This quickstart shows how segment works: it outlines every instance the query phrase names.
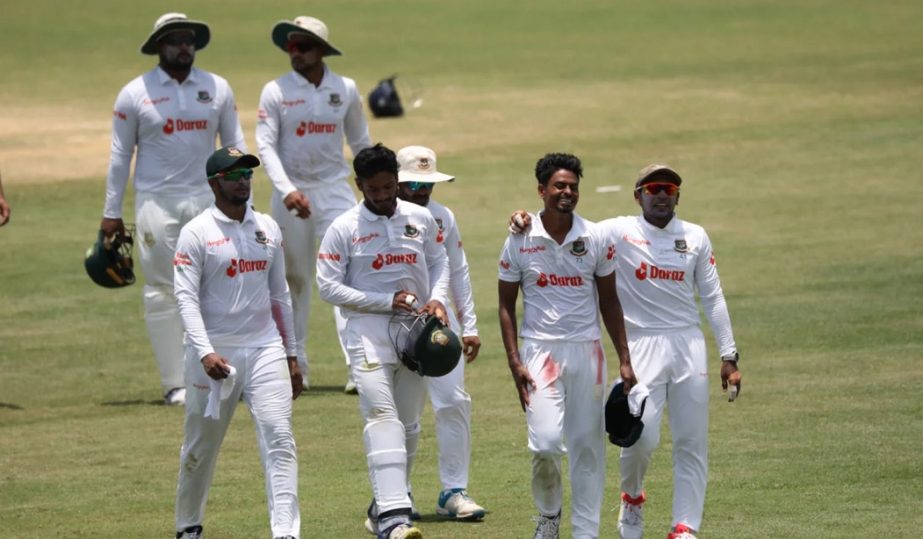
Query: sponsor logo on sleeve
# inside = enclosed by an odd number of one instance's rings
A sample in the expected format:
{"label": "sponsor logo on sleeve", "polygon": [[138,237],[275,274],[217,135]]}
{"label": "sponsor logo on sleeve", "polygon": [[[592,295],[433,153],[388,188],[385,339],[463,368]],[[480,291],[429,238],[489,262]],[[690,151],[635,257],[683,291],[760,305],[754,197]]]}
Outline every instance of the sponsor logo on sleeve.
{"label": "sponsor logo on sleeve", "polygon": [[616,253],[616,248],[614,244],[610,244],[607,248],[607,254],[606,256],[607,260],[611,260],[615,257]]}
{"label": "sponsor logo on sleeve", "polygon": [[268,117],[268,113],[263,109],[258,109],[258,120],[266,120]]}
{"label": "sponsor logo on sleeve", "polygon": [[124,112],[117,110],[113,110],[113,116],[118,118],[121,120],[127,120],[127,116]]}
{"label": "sponsor logo on sleeve", "polygon": [[326,253],[320,252],[322,253],[318,253],[318,260],[328,260],[338,262],[342,259],[339,253]]}
{"label": "sponsor logo on sleeve", "polygon": [[505,270],[509,270],[511,266],[511,264],[505,260],[501,259],[500,259],[499,263],[500,267],[504,269]]}
{"label": "sponsor logo on sleeve", "polygon": [[176,252],[173,261],[173,265],[178,267],[181,266],[188,266],[192,265],[192,261],[190,257],[186,254],[181,252]]}
{"label": "sponsor logo on sleeve", "polygon": [[713,250],[710,254],[709,263],[710,264],[714,266],[715,264],[716,266],[716,261],[714,252]]}

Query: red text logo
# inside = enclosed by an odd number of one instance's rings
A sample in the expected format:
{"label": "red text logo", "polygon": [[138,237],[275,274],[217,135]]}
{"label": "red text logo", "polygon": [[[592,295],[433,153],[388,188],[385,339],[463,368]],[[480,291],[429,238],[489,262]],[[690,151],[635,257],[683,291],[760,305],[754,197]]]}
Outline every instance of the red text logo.
{"label": "red text logo", "polygon": [[250,260],[234,259],[232,258],[229,266],[226,271],[227,277],[233,277],[240,273],[244,273],[256,271],[265,271],[268,267],[268,261],[264,260]]}
{"label": "red text logo", "polygon": [[679,270],[665,270],[653,265],[648,266],[646,263],[642,262],[635,272],[636,278],[639,280],[652,279],[677,281],[680,282],[684,281],[685,271]]}
{"label": "red text logo", "polygon": [[208,119],[196,120],[187,120],[168,118],[167,119],[163,127],[163,132],[168,135],[173,133],[175,131],[185,131],[208,130]]}
{"label": "red text logo", "polygon": [[328,133],[336,133],[336,123],[322,123],[308,122],[306,123],[302,121],[296,130],[296,135],[300,137],[304,136],[306,132],[309,134]]}
{"label": "red text logo", "polygon": [[547,250],[544,246],[536,246],[534,247],[521,247],[519,250],[520,253],[529,254],[533,254]]}
{"label": "red text logo", "polygon": [[354,237],[352,241],[354,245],[355,244],[361,244],[369,241],[380,236],[377,232],[373,232],[365,236]]}
{"label": "red text logo", "polygon": [[644,239],[630,238],[627,234],[622,236],[623,240],[636,245],[649,245],[650,241]]}
{"label": "red text logo", "polygon": [[209,240],[206,242],[208,247],[220,246],[225,244],[230,243],[230,238],[227,237],[216,240]]}
{"label": "red text logo", "polygon": [[606,256],[607,260],[612,260],[614,257],[616,253],[616,249],[614,245],[609,245],[608,247],[607,254]]}
{"label": "red text logo", "polygon": [[338,253],[318,253],[318,260],[328,260],[340,262],[341,258]]}
{"label": "red text logo", "polygon": [[548,286],[569,287],[578,287],[583,286],[584,280],[582,276],[561,276],[554,274],[547,275],[544,273],[540,273],[536,283],[538,286],[543,288]]}
{"label": "red text logo", "polygon": [[379,254],[373,262],[372,267],[373,269],[378,270],[387,265],[402,264],[417,264],[417,253],[408,253],[406,254],[389,254],[385,255]]}
{"label": "red text logo", "polygon": [[175,266],[187,266],[192,265],[192,260],[186,253],[176,252],[174,257],[173,264]]}

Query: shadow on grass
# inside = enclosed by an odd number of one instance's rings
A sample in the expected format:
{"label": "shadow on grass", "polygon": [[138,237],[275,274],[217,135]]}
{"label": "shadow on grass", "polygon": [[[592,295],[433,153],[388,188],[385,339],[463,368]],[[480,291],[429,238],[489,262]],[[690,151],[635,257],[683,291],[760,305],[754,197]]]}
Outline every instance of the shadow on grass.
{"label": "shadow on grass", "polygon": [[21,406],[13,403],[10,403],[0,402],[0,408],[5,408],[15,410],[21,410],[25,409]]}
{"label": "shadow on grass", "polygon": [[344,391],[344,387],[341,385],[335,385],[317,386],[311,385],[309,389],[303,391],[300,398],[312,396],[319,396],[313,394],[330,393],[335,393],[353,397],[356,395],[347,395]]}

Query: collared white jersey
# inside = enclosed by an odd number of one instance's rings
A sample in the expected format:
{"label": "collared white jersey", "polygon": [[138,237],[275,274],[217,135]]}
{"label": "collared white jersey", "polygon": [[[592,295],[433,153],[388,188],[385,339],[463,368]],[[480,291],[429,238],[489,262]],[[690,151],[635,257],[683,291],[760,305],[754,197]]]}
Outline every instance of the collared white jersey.
{"label": "collared white jersey", "polygon": [[448,208],[431,199],[426,207],[434,217],[439,230],[437,241],[445,246],[448,259],[450,275],[450,293],[457,316],[463,327],[462,336],[478,336],[477,321],[470,278],[469,265],[467,261],[456,219],[453,212]]}
{"label": "collared white jersey", "polygon": [[394,293],[400,290],[411,292],[417,297],[420,307],[432,298],[447,304],[449,273],[446,252],[441,243],[437,242],[438,227],[432,215],[426,208],[398,199],[394,214],[390,218],[371,213],[362,201],[335,219],[324,236],[317,254],[317,283],[321,298],[331,304],[340,306],[345,317],[352,318],[370,314],[391,315]]}
{"label": "collared white jersey", "polygon": [[680,329],[700,325],[701,318],[695,299],[696,289],[709,320],[722,356],[735,353],[736,348],[726,304],[723,294],[709,237],[701,226],[683,221],[676,216],[662,229],[650,224],[641,215],[612,218],[597,223],[601,234],[615,242],[618,275],[617,288],[625,319],[627,329],[656,330]]}
{"label": "collared white jersey", "polygon": [[186,343],[194,348],[200,358],[214,351],[214,346],[221,346],[257,348],[282,342],[288,356],[296,355],[291,302],[285,275],[281,230],[270,216],[247,209],[243,222],[231,219],[213,205],[184,226],[180,233],[174,260],[174,290],[186,332]]}
{"label": "collared white jersey", "polygon": [[104,215],[108,218],[121,218],[123,200],[130,170],[131,157],[137,148],[134,178],[135,192],[162,194],[198,196],[210,193],[205,177],[206,161],[216,148],[216,135],[220,136],[222,146],[235,146],[246,152],[246,145],[238,119],[234,95],[226,80],[218,75],[193,67],[185,80],[180,84],[158,66],[127,84],[120,92],[114,105],[111,150]]}
{"label": "collared white jersey", "polygon": [[326,68],[320,85],[316,87],[294,70],[266,84],[261,93],[256,130],[257,149],[265,170],[276,190],[284,196],[293,191],[348,179],[352,171],[344,157],[343,146],[344,136],[354,156],[361,150],[372,145],[357,86],[353,80],[339,75]]}
{"label": "collared white jersey", "polygon": [[560,245],[547,233],[538,214],[532,214],[532,227],[524,234],[509,234],[501,253],[499,264],[499,279],[508,282],[519,282],[523,295],[524,310],[519,335],[523,338],[560,341],[592,341],[600,338],[596,276],[605,277],[615,271],[614,246],[597,233],[595,224],[575,214],[572,227]]}

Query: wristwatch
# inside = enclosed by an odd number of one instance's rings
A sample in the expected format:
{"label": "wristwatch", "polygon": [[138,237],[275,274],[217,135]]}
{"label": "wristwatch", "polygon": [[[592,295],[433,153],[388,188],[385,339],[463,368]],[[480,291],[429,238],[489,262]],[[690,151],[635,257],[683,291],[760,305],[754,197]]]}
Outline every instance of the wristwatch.
{"label": "wristwatch", "polygon": [[737,363],[739,359],[739,353],[737,352],[733,352],[735,353],[728,355],[720,357],[722,361],[726,361],[730,362]]}

